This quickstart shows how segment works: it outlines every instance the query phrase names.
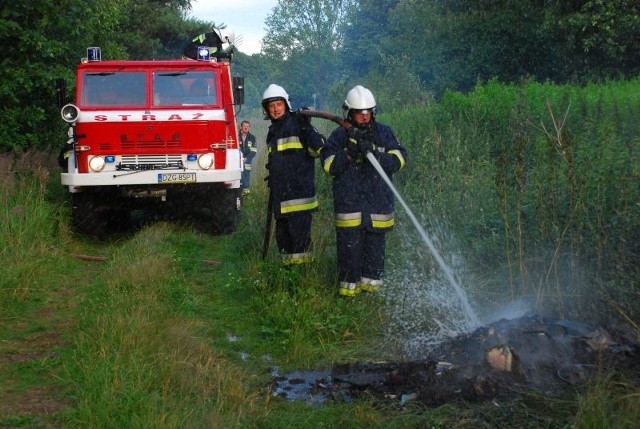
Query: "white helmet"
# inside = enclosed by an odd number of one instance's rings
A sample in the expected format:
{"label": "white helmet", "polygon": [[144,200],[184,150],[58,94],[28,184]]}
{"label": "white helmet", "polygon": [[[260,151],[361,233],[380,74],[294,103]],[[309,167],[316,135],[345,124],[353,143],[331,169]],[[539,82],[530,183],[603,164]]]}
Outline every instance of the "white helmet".
{"label": "white helmet", "polygon": [[370,90],[362,86],[357,85],[348,92],[343,107],[346,110],[371,110],[371,114],[375,114],[376,106],[376,102],[374,97]]}
{"label": "white helmet", "polygon": [[217,34],[221,41],[223,50],[227,49],[235,43],[235,34],[233,30],[226,28],[214,28],[213,31]]}
{"label": "white helmet", "polygon": [[268,109],[267,106],[272,101],[276,100],[281,99],[285,101],[290,111],[292,110],[290,102],[289,96],[286,91],[282,87],[275,84],[270,84],[264,92],[262,99],[262,104],[263,108],[267,113]]}

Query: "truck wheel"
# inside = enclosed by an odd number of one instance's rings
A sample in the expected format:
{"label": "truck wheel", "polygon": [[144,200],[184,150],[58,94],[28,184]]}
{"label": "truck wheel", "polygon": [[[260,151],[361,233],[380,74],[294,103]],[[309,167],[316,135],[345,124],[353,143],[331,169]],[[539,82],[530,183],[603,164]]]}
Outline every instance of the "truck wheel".
{"label": "truck wheel", "polygon": [[229,234],[236,230],[239,214],[241,193],[239,188],[233,189],[229,189],[218,187],[214,190],[208,191],[208,198],[202,198],[204,199],[208,215],[203,228],[207,231],[214,234]]}
{"label": "truck wheel", "polygon": [[75,232],[79,234],[84,235],[100,240],[106,238],[108,218],[104,212],[106,208],[100,200],[101,194],[88,192],[72,193],[72,227]]}
{"label": "truck wheel", "polygon": [[104,240],[111,233],[124,231],[128,229],[131,224],[130,211],[123,201],[110,193],[100,192],[82,192],[72,194],[72,226],[74,231],[80,234],[88,236],[96,240]]}

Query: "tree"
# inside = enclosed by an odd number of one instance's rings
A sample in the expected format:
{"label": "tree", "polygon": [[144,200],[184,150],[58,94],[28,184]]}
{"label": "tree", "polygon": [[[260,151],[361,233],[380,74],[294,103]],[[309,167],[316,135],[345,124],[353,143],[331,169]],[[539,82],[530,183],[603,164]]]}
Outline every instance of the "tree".
{"label": "tree", "polygon": [[190,0],[120,0],[126,2],[126,7],[119,23],[119,32],[115,35],[118,42],[126,48],[128,59],[165,59],[178,58],[187,42],[196,35],[210,30],[215,24],[186,18],[186,12],[190,6]]}
{"label": "tree", "polygon": [[69,0],[54,2],[43,0],[33,0],[26,2],[9,2],[0,7],[0,50],[3,56],[0,71],[0,123],[0,149],[11,151],[21,150],[30,147],[42,147],[51,142],[61,141],[64,137],[63,125],[59,118],[54,81],[59,78],[70,80],[73,75],[73,66],[83,54],[88,46],[96,40],[99,34],[107,33],[117,26],[121,2],[115,1]]}
{"label": "tree", "polygon": [[252,115],[259,116],[262,110],[261,103],[261,98],[264,91],[269,83],[279,81],[278,75],[279,63],[268,58],[263,54],[247,55],[240,52],[235,54],[233,62],[233,74],[236,76],[241,76],[245,77],[245,104],[243,108],[245,118]]}
{"label": "tree", "polygon": [[335,50],[341,50],[344,44],[344,30],[348,11],[354,4],[356,0],[279,0],[278,4],[266,19],[265,23],[269,31],[263,39],[263,49],[266,54],[275,58],[289,58],[293,53],[328,48]]}
{"label": "tree", "polygon": [[523,76],[535,75],[548,64],[550,38],[540,31],[545,16],[539,8],[543,2],[528,0],[516,0],[508,2],[497,2],[489,0],[468,0],[423,2],[416,0],[404,0],[391,13],[391,27],[396,33],[393,44],[397,53],[407,57],[415,73],[438,95],[446,89],[471,90],[479,79],[487,80],[496,77],[506,81],[516,80]]}
{"label": "tree", "polygon": [[287,82],[287,90],[294,100],[298,100],[301,105],[312,105],[314,99],[317,106],[325,106],[329,104],[328,96],[331,86],[339,77],[342,69],[341,62],[341,51],[344,47],[346,19],[348,12],[355,4],[355,0],[279,0],[278,4],[267,18],[265,23],[269,31],[263,39],[263,51],[264,55],[280,64],[279,70],[273,77],[281,82]]}
{"label": "tree", "polygon": [[396,52],[408,60],[412,68],[423,81],[439,95],[446,89],[471,90],[477,81],[496,78],[503,82],[516,82],[524,78],[559,82],[578,81],[636,75],[640,69],[640,2],[628,0],[575,0],[571,1],[519,0],[500,2],[493,0],[446,0],[436,1],[402,0],[389,13],[389,34],[393,40],[386,45],[385,53]]}
{"label": "tree", "polygon": [[360,0],[355,7],[349,9],[348,20],[345,30],[345,41],[343,50],[345,67],[355,76],[365,76],[370,69],[375,69],[383,54],[393,56],[397,47],[392,45],[392,38],[398,31],[403,35],[413,30],[411,27],[390,29],[389,14],[397,5],[400,0]]}
{"label": "tree", "polygon": [[564,62],[568,77],[576,78],[580,80],[637,76],[640,71],[640,2],[633,0],[584,0],[568,2],[553,2],[553,11],[547,15],[545,29],[553,36],[564,42],[561,60]]}

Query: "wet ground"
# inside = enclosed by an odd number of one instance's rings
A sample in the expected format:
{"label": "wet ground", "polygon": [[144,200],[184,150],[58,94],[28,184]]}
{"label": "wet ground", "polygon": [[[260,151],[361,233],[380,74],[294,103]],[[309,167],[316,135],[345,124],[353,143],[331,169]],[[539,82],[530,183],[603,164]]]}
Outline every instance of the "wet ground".
{"label": "wet ground", "polygon": [[469,334],[452,338],[425,352],[423,359],[405,362],[360,363],[337,364],[327,370],[309,371],[296,371],[282,376],[274,372],[273,395],[289,399],[317,403],[329,400],[350,401],[359,397],[373,397],[397,402],[401,405],[409,401],[418,401],[430,407],[460,400],[481,401],[511,398],[524,392],[534,391],[547,395],[559,395],[597,377],[614,375],[623,377],[626,383],[640,385],[640,346],[636,332],[595,326],[578,322],[545,320],[535,315],[511,320],[502,320],[480,328]]}

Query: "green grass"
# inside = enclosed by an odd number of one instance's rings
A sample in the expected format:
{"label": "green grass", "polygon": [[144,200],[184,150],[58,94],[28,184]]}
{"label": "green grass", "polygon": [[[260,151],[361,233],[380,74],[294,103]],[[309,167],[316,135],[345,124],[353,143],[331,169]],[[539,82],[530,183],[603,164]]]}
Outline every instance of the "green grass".
{"label": "green grass", "polygon": [[640,392],[637,386],[632,385],[625,381],[616,380],[605,376],[602,381],[591,385],[579,395],[578,406],[578,411],[576,415],[576,427],[583,428],[606,428],[627,429],[635,428],[640,420]]}
{"label": "green grass", "polygon": [[[0,425],[12,427],[45,426],[63,421],[65,427],[245,427],[249,421],[269,421],[270,367],[276,365],[283,369],[329,365],[336,360],[353,359],[364,355],[376,306],[369,302],[347,304],[337,298],[325,263],[320,261],[311,268],[283,270],[274,250],[266,261],[260,260],[261,227],[244,219],[236,235],[213,237],[171,224],[156,224],[110,242],[95,243],[71,234],[62,201],[46,199],[44,188],[58,186],[53,178],[31,176],[4,194],[3,236],[12,240],[3,248],[2,319],[0,351],[3,411]],[[37,408],[37,390],[46,388],[55,406],[50,414]],[[258,217],[263,197],[258,189],[242,215]],[[73,255],[103,256],[104,261],[87,261]],[[35,405],[23,408],[24,400]]]}

